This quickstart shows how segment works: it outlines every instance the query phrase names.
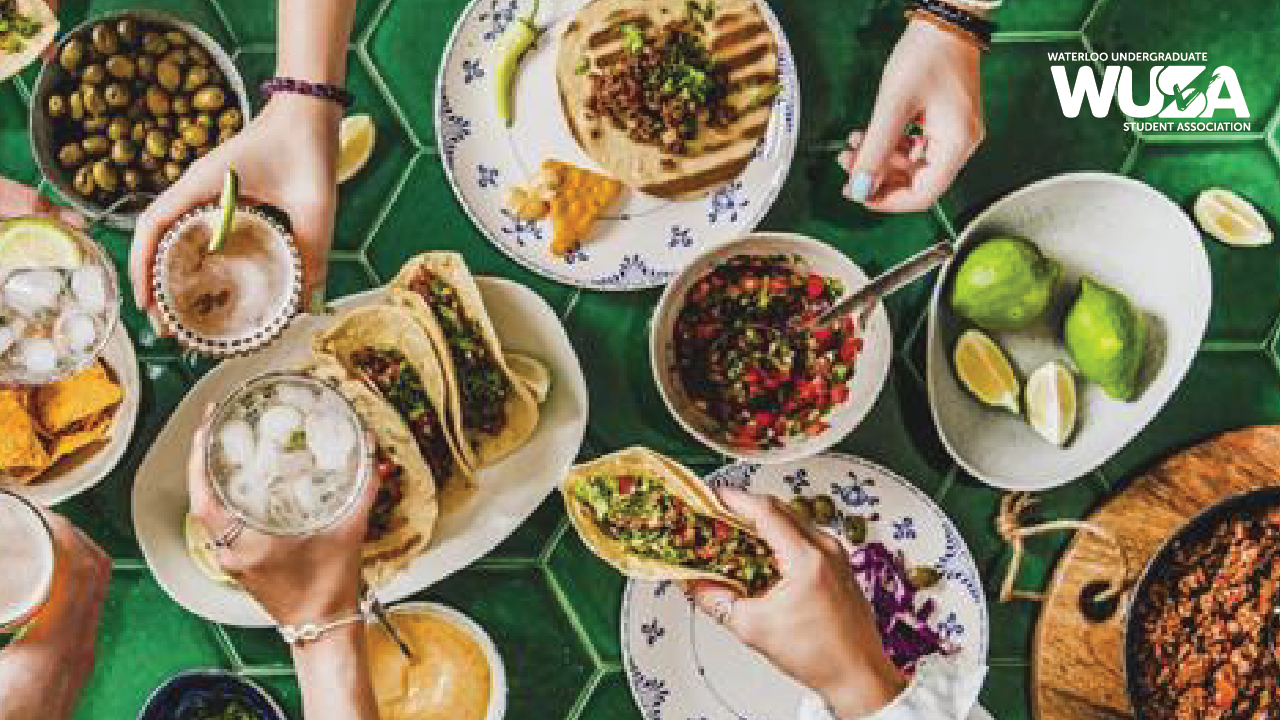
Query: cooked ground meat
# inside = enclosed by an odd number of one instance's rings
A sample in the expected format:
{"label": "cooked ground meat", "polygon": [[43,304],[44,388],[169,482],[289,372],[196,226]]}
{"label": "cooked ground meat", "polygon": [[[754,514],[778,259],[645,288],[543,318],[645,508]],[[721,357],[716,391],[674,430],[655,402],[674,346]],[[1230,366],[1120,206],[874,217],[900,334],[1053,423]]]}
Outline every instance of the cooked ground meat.
{"label": "cooked ground meat", "polygon": [[1156,720],[1253,720],[1277,717],[1280,706],[1280,668],[1273,654],[1275,626],[1267,620],[1276,607],[1280,572],[1280,508],[1243,513],[1217,527],[1208,538],[1175,550],[1167,573],[1155,581],[1136,608],[1140,637],[1137,643],[1139,700],[1146,717]]}

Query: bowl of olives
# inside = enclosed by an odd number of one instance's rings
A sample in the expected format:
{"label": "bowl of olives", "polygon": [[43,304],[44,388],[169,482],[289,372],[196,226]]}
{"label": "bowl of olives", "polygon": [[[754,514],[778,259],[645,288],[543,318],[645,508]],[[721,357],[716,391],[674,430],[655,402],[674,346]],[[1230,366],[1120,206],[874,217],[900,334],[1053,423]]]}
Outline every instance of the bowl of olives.
{"label": "bowl of olives", "polygon": [[88,21],[68,33],[58,45],[55,57],[43,65],[31,103],[31,135],[34,155],[44,176],[67,202],[90,217],[101,217],[112,226],[131,230],[138,215],[154,197],[178,180],[190,165],[242,129],[251,113],[244,84],[229,55],[210,37],[194,25],[169,14],[150,10],[131,10],[107,14]]}

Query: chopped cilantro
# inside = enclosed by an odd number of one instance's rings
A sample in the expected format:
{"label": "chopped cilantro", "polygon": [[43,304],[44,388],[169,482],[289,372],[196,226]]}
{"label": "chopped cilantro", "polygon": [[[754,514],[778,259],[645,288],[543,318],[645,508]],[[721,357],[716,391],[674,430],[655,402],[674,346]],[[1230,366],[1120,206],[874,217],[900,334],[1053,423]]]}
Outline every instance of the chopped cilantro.
{"label": "chopped cilantro", "polygon": [[637,54],[642,51],[645,43],[644,33],[639,27],[631,23],[623,23],[618,26],[619,33],[621,33],[624,45],[628,51],[633,54]]}
{"label": "chopped cilantro", "polygon": [[290,452],[295,452],[303,450],[306,447],[307,437],[305,430],[301,429],[296,429],[290,435],[286,444],[286,450]]}
{"label": "chopped cilantro", "polygon": [[588,58],[582,57],[578,62],[575,68],[575,73],[579,75],[584,75],[590,70],[590,62]]}

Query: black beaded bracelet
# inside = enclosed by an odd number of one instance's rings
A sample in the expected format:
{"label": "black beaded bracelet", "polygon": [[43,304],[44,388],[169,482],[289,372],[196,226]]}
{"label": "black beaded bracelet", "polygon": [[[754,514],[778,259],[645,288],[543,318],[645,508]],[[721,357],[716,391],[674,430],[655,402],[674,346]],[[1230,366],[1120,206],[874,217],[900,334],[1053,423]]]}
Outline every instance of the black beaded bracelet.
{"label": "black beaded bracelet", "polygon": [[276,93],[281,92],[299,94],[337,103],[345,109],[349,109],[354,104],[354,94],[344,88],[334,85],[315,83],[288,77],[276,76],[265,80],[260,87],[260,91],[265,101]]}
{"label": "black beaded bracelet", "polygon": [[946,23],[970,34],[984,46],[990,44],[991,38],[996,29],[996,24],[974,14],[942,0],[909,0],[906,5],[908,14],[914,11],[923,11]]}

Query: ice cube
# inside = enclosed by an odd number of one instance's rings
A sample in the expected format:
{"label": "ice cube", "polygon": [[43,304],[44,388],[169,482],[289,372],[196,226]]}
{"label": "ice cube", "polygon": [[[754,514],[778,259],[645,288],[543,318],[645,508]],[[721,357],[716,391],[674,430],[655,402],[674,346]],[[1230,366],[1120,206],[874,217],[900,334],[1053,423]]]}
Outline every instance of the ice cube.
{"label": "ice cube", "polygon": [[356,430],[345,416],[333,411],[320,411],[306,417],[306,432],[307,442],[319,469],[329,471],[339,471],[346,468],[357,440]]}
{"label": "ice cube", "polygon": [[25,330],[25,323],[21,318],[0,316],[0,355],[5,354],[16,342],[23,334]]}
{"label": "ice cube", "polygon": [[58,361],[58,353],[53,341],[46,338],[26,338],[18,342],[15,349],[18,364],[24,368],[28,375],[38,378],[51,376],[56,372]]}
{"label": "ice cube", "polygon": [[257,444],[253,429],[245,420],[234,420],[223,425],[218,432],[217,438],[219,443],[224,461],[231,465],[241,468],[249,468],[253,462],[257,451]]}
{"label": "ice cube", "polygon": [[7,304],[27,318],[36,318],[54,311],[63,288],[63,275],[55,270],[28,270],[13,273],[8,278],[4,287],[4,299]]}
{"label": "ice cube", "polygon": [[72,271],[70,278],[70,284],[72,292],[78,304],[85,312],[93,314],[100,314],[104,312],[108,302],[106,276],[102,268],[95,266],[83,266]]}
{"label": "ice cube", "polygon": [[264,478],[250,471],[241,471],[232,475],[227,485],[228,497],[232,505],[250,517],[264,522],[268,516],[268,511],[271,493],[268,484]]}
{"label": "ice cube", "polygon": [[70,354],[78,354],[87,352],[95,343],[98,338],[98,330],[93,317],[86,313],[75,310],[69,310],[61,315],[55,327],[54,335],[59,345]]}
{"label": "ice cube", "polygon": [[276,398],[281,404],[291,406],[295,408],[304,415],[309,413],[315,406],[317,401],[316,391],[311,387],[287,382],[276,385],[274,389]]}
{"label": "ice cube", "polygon": [[304,422],[302,414],[296,407],[284,404],[274,405],[263,412],[258,425],[258,430],[263,443],[272,443],[283,446],[289,443],[294,432],[303,429]]}
{"label": "ice cube", "polygon": [[309,474],[315,470],[316,466],[315,458],[309,450],[303,449],[296,451],[281,451],[278,447],[274,449],[264,449],[270,455],[267,466],[269,474],[273,477],[299,477]]}

